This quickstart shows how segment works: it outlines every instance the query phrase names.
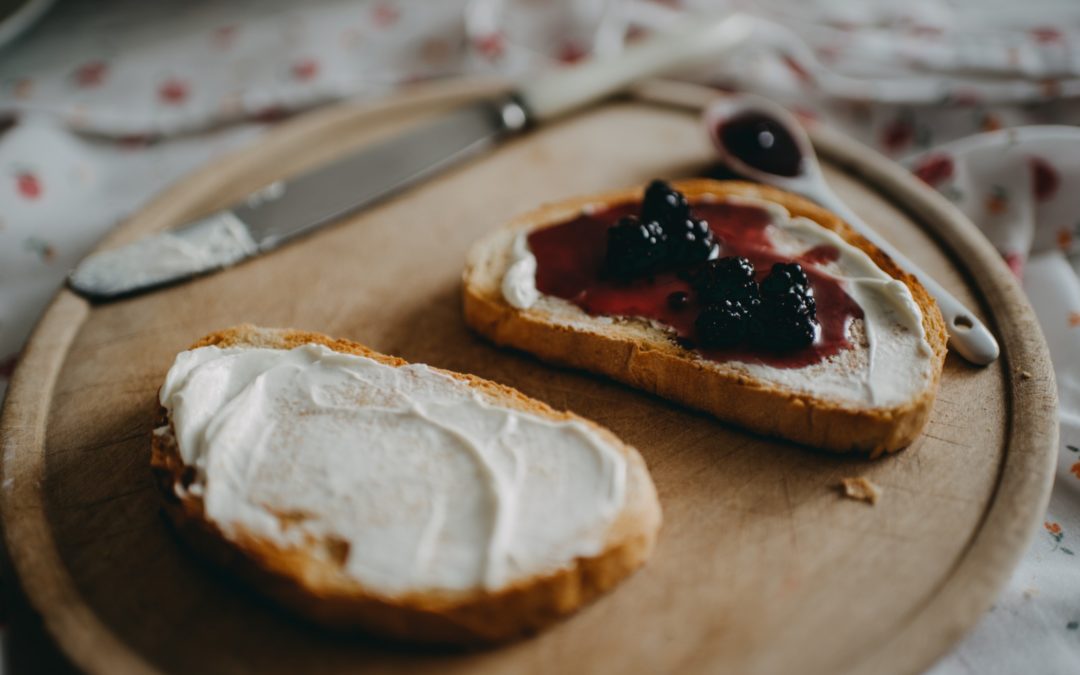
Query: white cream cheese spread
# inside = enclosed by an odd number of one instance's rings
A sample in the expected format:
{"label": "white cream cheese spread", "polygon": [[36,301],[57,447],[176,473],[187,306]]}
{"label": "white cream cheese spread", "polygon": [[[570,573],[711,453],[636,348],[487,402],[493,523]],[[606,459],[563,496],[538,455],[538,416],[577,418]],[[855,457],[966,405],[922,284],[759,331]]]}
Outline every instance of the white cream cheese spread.
{"label": "white cream cheese spread", "polygon": [[465,382],[422,365],[389,366],[365,357],[338,352],[310,343],[290,350],[204,347],[178,354],[161,390],[159,399],[168,412],[181,458],[198,476],[187,490],[203,499],[206,517],[228,534],[250,533],[287,547],[332,540],[345,550],[342,569],[375,593],[398,594],[409,591],[492,589],[567,566],[577,558],[599,554],[625,499],[627,465],[621,451],[580,421],[553,420],[499,405]]}
{"label": "white cream cheese spread", "polygon": [[[934,375],[934,355],[925,335],[921,312],[908,287],[881,270],[867,254],[832,231],[804,217],[794,217],[780,204],[755,198],[732,196],[726,200],[766,209],[772,217],[767,229],[770,242],[777,252],[795,259],[816,246],[827,245],[838,250],[838,259],[817,266],[835,278],[863,311],[864,318],[849,325],[849,337],[854,347],[814,364],[797,368],[783,368],[762,363],[701,361],[709,367],[746,373],[765,382],[837,402],[868,406],[892,407],[910,400],[925,388]],[[585,331],[631,317],[591,317],[571,302],[540,293],[536,286],[536,258],[528,247],[527,232],[520,232],[514,240],[509,268],[502,281],[502,292],[506,302],[519,309],[534,309],[546,313],[550,320]],[[662,325],[649,320],[650,327],[664,329]],[[714,201],[709,194],[702,201]]]}
{"label": "white cream cheese spread", "polygon": [[76,287],[99,294],[108,295],[120,294],[146,286],[173,281],[221,267],[232,265],[254,254],[258,248],[246,225],[230,212],[224,211],[206,217],[179,230],[169,231],[142,239],[130,245],[93,254],[77,267],[70,278]]}
{"label": "white cream cheese spread", "polygon": [[503,278],[501,287],[504,298],[510,305],[519,309],[526,309],[534,304],[539,298],[540,294],[536,286],[535,278],[537,266],[537,259],[528,248],[527,233],[522,232],[514,240],[512,253],[513,259]]}

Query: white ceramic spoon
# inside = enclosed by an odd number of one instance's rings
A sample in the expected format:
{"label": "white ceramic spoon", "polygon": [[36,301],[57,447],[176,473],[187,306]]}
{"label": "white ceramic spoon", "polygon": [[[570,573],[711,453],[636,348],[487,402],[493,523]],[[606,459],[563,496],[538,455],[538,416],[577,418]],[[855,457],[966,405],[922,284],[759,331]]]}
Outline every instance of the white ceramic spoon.
{"label": "white ceramic spoon", "polygon": [[[987,365],[999,357],[999,345],[988,329],[968,308],[871,228],[828,187],[809,139],[798,120],[780,105],[761,97],[752,95],[733,95],[718,99],[704,111],[704,121],[723,162],[734,171],[747,178],[801,195],[831,210],[920,281],[937,302],[946,322],[951,346],[968,361],[978,365]],[[738,156],[735,150],[727,146],[720,133],[723,123],[754,113],[773,119],[786,131],[797,147],[801,161],[794,170],[774,173],[752,166]],[[757,140],[765,145],[784,140],[768,135]]]}

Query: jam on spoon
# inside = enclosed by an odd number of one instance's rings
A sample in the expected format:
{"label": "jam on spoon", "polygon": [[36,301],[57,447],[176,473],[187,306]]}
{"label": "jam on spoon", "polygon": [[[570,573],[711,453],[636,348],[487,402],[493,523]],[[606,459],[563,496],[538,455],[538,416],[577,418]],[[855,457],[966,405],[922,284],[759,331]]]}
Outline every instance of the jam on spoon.
{"label": "jam on spoon", "polygon": [[766,173],[787,177],[795,177],[802,173],[803,157],[796,140],[782,123],[772,117],[758,111],[748,111],[737,115],[723,122],[719,130],[719,138],[730,153],[748,166]]}
{"label": "jam on spoon", "polygon": [[[948,328],[950,345],[963,357],[977,365],[987,365],[998,358],[1000,351],[998,343],[986,326],[961,302],[864,222],[827,184],[809,139],[796,118],[778,105],[760,97],[743,94],[717,98],[704,112],[704,121],[724,163],[741,177],[790,191],[816,202],[839,216],[901,267],[914,275],[937,301]],[[763,126],[755,126],[754,121],[763,119]],[[741,128],[749,133],[736,133]],[[763,130],[769,134],[759,134]]]}

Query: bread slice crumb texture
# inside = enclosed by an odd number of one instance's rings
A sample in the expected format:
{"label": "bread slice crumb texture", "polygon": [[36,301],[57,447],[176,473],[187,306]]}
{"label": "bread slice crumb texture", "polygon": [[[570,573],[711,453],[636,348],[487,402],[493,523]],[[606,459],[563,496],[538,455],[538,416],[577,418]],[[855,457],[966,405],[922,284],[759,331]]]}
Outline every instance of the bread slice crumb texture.
{"label": "bread slice crumb texture", "polygon": [[840,486],[840,490],[844,497],[852,500],[865,502],[871,505],[876,505],[882,494],[882,488],[865,477],[846,477],[841,479]]}
{"label": "bread slice crumb texture", "polygon": [[570,199],[530,211],[478,242],[470,252],[464,275],[465,320],[478,332],[497,343],[523,349],[550,361],[595,371],[756,431],[831,450],[878,453],[900,449],[911,442],[927,421],[938,386],[945,353],[945,326],[935,302],[918,282],[830,212],[787,192],[736,181],[689,180],[671,184],[693,204],[725,202],[761,205],[773,215],[769,229],[773,247],[782,254],[796,256],[825,243],[841,253],[837,261],[821,264],[823,271],[841,278],[868,318],[851,321],[846,336],[852,347],[811,365],[787,368],[745,360],[714,360],[679,344],[665,325],[636,317],[591,315],[569,300],[544,294],[506,293],[506,284],[520,276],[509,273],[520,264],[528,234],[616,206],[641,200],[641,188]]}
{"label": "bread slice crumb texture", "polygon": [[[209,344],[179,354],[159,395],[170,423],[156,434],[157,455],[172,453],[171,489],[179,501],[224,539],[257,559],[277,550],[282,558],[300,557],[319,571],[318,590],[347,598],[361,595],[391,606],[432,605],[448,611],[529,587],[543,588],[543,580],[578,574],[582,560],[601,560],[628,539],[636,541],[633,558],[618,563],[631,569],[642,561],[660,523],[654,490],[640,457],[608,432],[579,418],[559,413],[497,385],[416,364],[406,364],[369,354],[343,352],[325,341],[269,346],[255,343]],[[509,616],[504,629],[483,629],[495,639],[537,628],[537,618]],[[611,578],[598,588],[581,589],[581,600],[613,583]],[[285,577],[303,577],[301,570],[284,566]],[[627,515],[644,513],[644,522],[628,523]],[[404,630],[405,636],[425,639],[424,631]],[[543,621],[574,608],[569,603]]]}

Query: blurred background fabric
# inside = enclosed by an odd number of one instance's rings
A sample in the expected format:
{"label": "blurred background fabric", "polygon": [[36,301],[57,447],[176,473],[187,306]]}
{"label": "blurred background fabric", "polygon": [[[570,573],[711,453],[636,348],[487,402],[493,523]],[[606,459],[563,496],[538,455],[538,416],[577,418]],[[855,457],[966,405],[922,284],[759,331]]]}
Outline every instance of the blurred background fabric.
{"label": "blurred background fabric", "polygon": [[758,17],[753,40],[729,58],[681,74],[684,79],[772,96],[802,115],[837,127],[905,165],[959,206],[983,230],[1024,284],[1051,346],[1060,392],[1062,433],[1056,486],[1043,527],[995,607],[969,637],[931,671],[935,673],[1080,673],[1080,280],[1080,7],[1073,0],[926,0],[846,2],[842,0],[415,0],[167,2],[60,0],[38,25],[0,51],[0,399],[34,322],[71,268],[106,232],[183,174],[256,138],[274,123],[309,108],[344,99],[379,97],[426,79],[497,74],[516,78],[618,51],[695,13],[743,12]]}

